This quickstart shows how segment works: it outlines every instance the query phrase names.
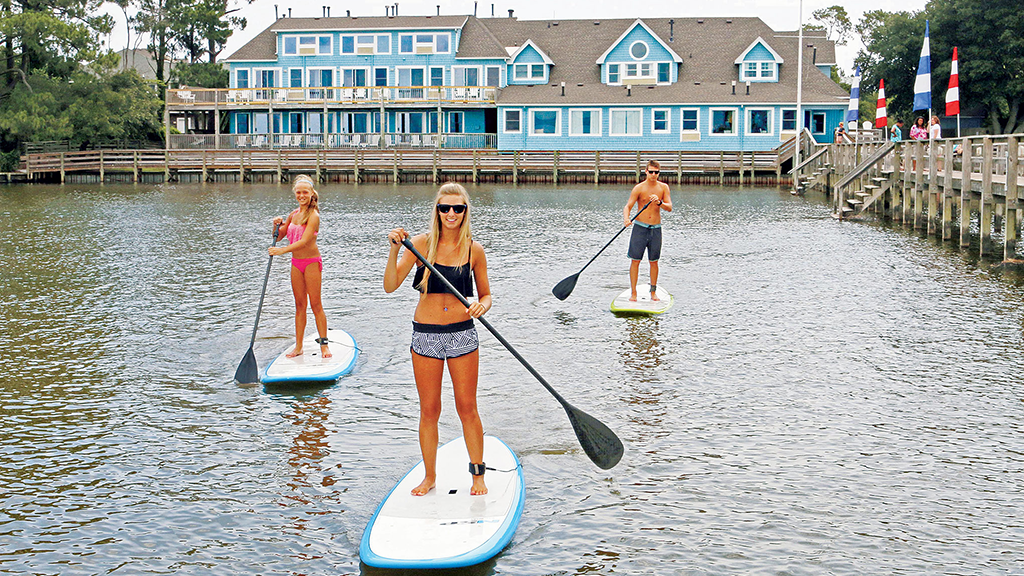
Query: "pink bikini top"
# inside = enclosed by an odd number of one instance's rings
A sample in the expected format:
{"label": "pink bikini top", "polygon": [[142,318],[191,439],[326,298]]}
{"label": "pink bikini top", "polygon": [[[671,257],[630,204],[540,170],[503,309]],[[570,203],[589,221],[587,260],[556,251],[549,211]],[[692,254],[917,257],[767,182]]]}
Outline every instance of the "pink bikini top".
{"label": "pink bikini top", "polygon": [[[306,225],[298,225],[290,222],[286,232],[286,236],[290,243],[298,242],[302,237],[306,229]],[[298,213],[298,209],[292,213],[293,216]],[[317,235],[318,231],[313,234]]]}

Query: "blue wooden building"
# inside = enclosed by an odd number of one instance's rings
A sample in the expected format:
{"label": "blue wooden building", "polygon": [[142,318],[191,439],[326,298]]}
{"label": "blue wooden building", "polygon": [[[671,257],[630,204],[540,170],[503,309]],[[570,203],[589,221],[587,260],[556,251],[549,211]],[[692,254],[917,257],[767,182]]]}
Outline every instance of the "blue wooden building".
{"label": "blue wooden building", "polygon": [[[169,93],[169,107],[187,105],[212,112],[217,147],[447,147],[516,150],[681,150],[756,151],[773,149],[797,133],[797,33],[774,31],[758,18],[592,19],[537,21],[467,16],[405,16],[387,17],[281,18],[228,58],[231,88],[224,90],[180,89]],[[847,106],[848,94],[830,79],[835,45],[822,36],[806,35],[804,50],[803,93],[804,123],[818,141],[828,143]]]}

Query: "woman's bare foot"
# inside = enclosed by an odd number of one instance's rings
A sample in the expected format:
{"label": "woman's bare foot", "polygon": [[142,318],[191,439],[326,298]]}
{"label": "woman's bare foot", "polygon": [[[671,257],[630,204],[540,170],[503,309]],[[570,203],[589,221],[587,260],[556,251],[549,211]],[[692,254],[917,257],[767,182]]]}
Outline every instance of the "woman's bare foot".
{"label": "woman's bare foot", "polygon": [[637,295],[634,291],[629,299],[630,302],[636,302],[637,300]]}
{"label": "woman's bare foot", "polygon": [[324,358],[328,358],[332,357],[332,354],[329,349],[328,345],[321,345],[321,357]]}
{"label": "woman's bare foot", "polygon": [[302,354],[302,349],[301,347],[297,347],[290,352],[289,352],[284,355],[288,358],[292,358],[303,355]]}
{"label": "woman's bare foot", "polygon": [[471,490],[471,495],[482,495],[487,494],[488,490],[485,484],[483,474],[478,476],[473,476],[473,484]]}
{"label": "woman's bare foot", "polygon": [[436,482],[436,478],[424,478],[424,480],[416,487],[411,490],[411,494],[415,496],[421,496],[425,495],[434,488]]}
{"label": "woman's bare foot", "polygon": [[654,301],[660,301],[655,292],[652,291],[651,294],[651,300]]}

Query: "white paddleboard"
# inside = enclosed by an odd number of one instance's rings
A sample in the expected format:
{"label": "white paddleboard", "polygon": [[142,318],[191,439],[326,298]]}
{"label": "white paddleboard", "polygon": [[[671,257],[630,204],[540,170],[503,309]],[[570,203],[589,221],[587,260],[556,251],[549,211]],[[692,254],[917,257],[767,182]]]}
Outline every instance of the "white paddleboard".
{"label": "white paddleboard", "polygon": [[652,301],[648,285],[638,286],[638,297],[636,302],[629,301],[631,290],[627,289],[617,296],[612,302],[610,308],[612,312],[623,314],[654,315],[663,313],[672,307],[674,300],[671,294],[659,285],[655,293],[660,300]]}
{"label": "white paddleboard", "polygon": [[524,509],[525,491],[522,469],[516,456],[501,440],[492,436],[484,436],[484,461],[488,469],[485,475],[488,493],[480,496],[470,496],[472,477],[468,471],[469,457],[463,438],[459,437],[439,448],[437,456],[437,480],[435,488],[423,496],[413,496],[410,492],[424,478],[424,468],[422,460],[394,487],[370,520],[363,536],[360,548],[360,558],[366,565],[383,568],[451,568],[469,566],[482,562],[496,555],[510,542]]}
{"label": "white paddleboard", "polygon": [[314,341],[319,336],[316,332],[306,335],[303,341],[303,354],[292,358],[285,357],[295,346],[292,342],[265,370],[261,379],[262,384],[276,384],[296,382],[333,382],[353,369],[358,356],[358,350],[354,338],[344,330],[328,329],[329,347],[332,355],[329,359],[320,356],[320,345]]}

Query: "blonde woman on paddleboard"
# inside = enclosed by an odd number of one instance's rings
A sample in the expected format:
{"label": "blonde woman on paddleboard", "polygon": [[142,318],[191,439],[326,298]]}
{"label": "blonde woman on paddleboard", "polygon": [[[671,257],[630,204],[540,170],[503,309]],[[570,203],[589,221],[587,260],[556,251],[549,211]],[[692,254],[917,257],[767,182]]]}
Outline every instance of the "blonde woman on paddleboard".
{"label": "blonde woman on paddleboard", "polygon": [[283,234],[290,242],[285,246],[271,246],[268,253],[273,256],[291,252],[292,256],[290,274],[296,308],[295,325],[296,347],[285,356],[294,357],[303,354],[303,339],[306,326],[306,316],[307,306],[312,309],[319,338],[315,339],[320,346],[321,357],[328,358],[332,356],[328,346],[326,318],[321,299],[322,269],[322,260],[316,241],[320,223],[318,196],[312,179],[306,175],[298,175],[292,188],[299,207],[286,217],[277,217],[272,220],[279,237]]}
{"label": "blonde woman on paddleboard", "polygon": [[477,394],[479,359],[477,332],[473,321],[492,307],[484,248],[471,236],[469,196],[464,187],[456,183],[446,183],[439,189],[432,205],[429,232],[411,237],[413,246],[467,299],[473,296],[474,282],[478,299],[467,308],[407,250],[398,258],[402,240],[411,236],[400,227],[388,233],[390,250],[384,277],[384,289],[388,294],[399,288],[416,264],[413,286],[421,293],[414,316],[411,349],[414,376],[420,402],[419,441],[425,468],[424,480],[410,492],[414,495],[426,495],[436,484],[436,461],[438,445],[438,422],[441,410],[441,389],[443,370],[446,362],[453,385],[455,401],[470,459],[469,470],[473,480],[471,494],[479,495],[488,493],[484,480],[483,429],[477,407]]}

